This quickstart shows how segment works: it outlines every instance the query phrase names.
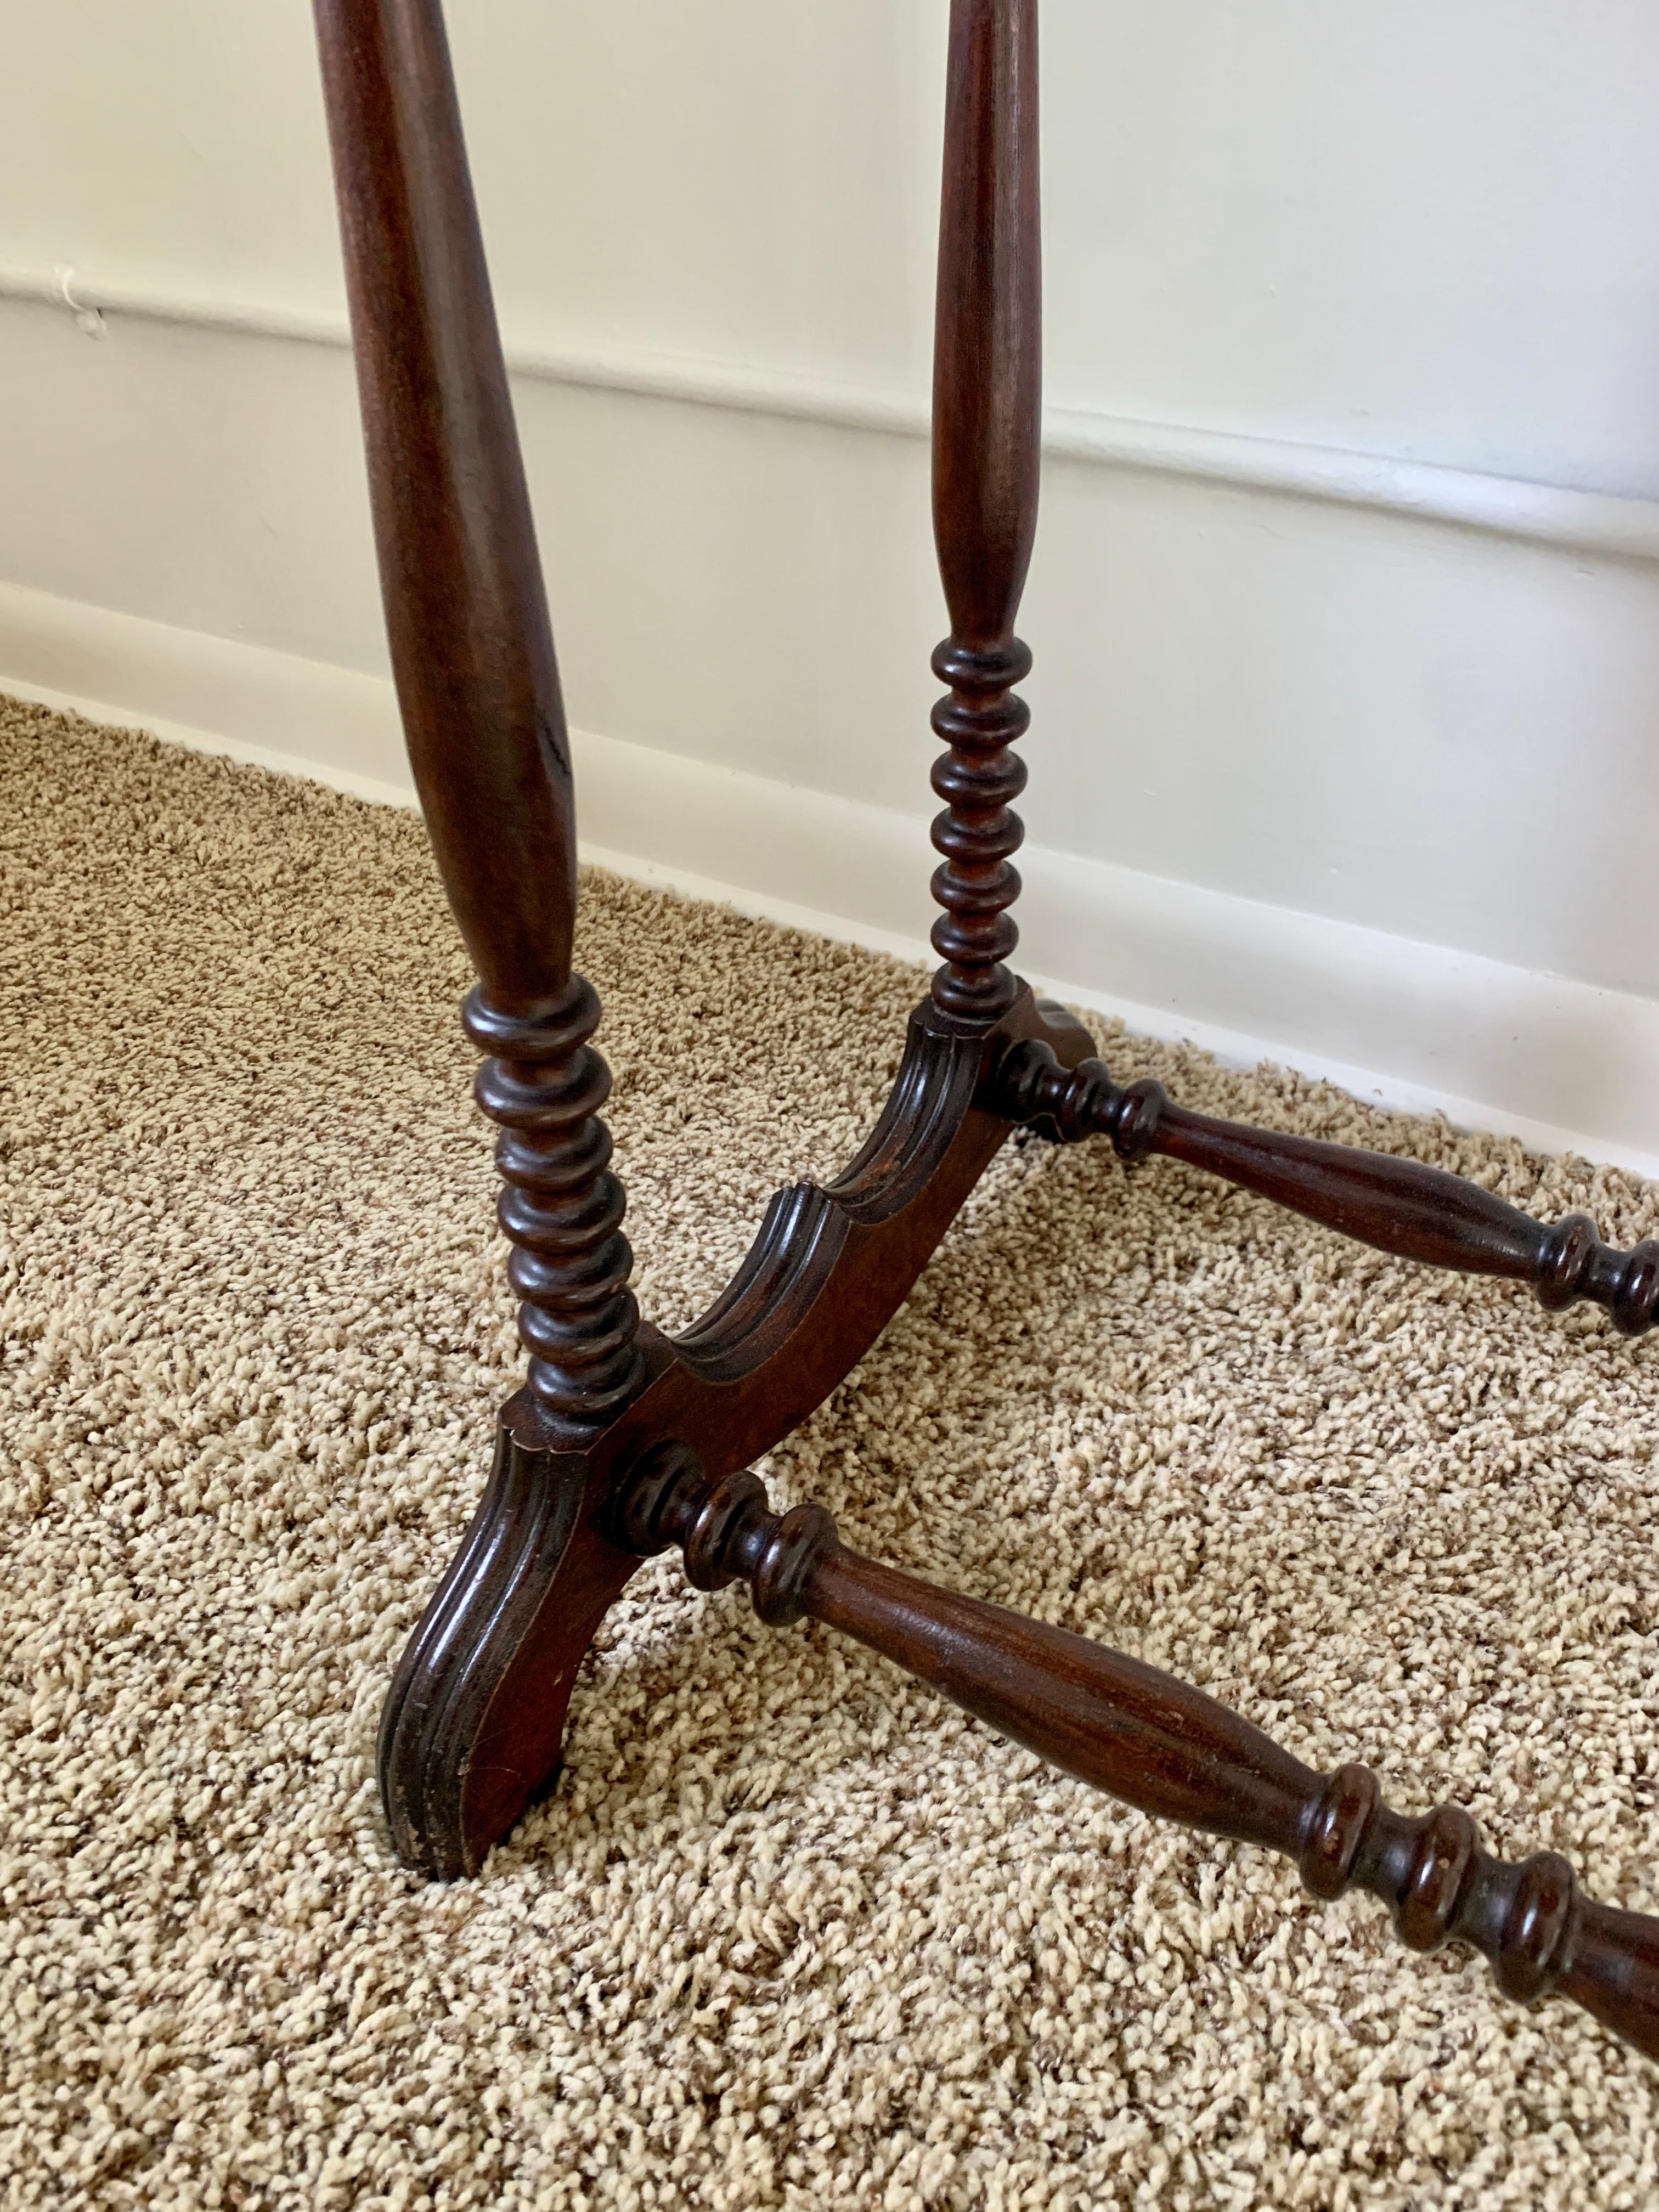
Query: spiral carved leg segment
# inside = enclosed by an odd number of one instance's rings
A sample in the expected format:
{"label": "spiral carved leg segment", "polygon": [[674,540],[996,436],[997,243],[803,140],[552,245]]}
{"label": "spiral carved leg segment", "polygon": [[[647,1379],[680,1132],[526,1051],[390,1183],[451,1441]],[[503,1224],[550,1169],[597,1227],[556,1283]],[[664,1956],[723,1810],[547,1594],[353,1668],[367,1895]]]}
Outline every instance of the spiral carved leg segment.
{"label": "spiral carved leg segment", "polygon": [[952,0],[935,323],[933,474],[935,538],[951,635],[933,655],[933,672],[951,689],[933,714],[933,728],[951,750],[933,769],[933,787],[946,805],[932,831],[944,863],[933,878],[933,895],[945,911],[932,938],[944,962],[932,988],[940,1012],[962,1022],[992,1023],[1012,1004],[1018,986],[1006,965],[1018,937],[1008,911],[1021,886],[1010,859],[1024,833],[1012,805],[1025,783],[1024,764],[1007,750],[1029,726],[1029,710],[1012,690],[1030,672],[1030,653],[1013,632],[1034,541],[1038,496],[1041,403],[1039,176],[1037,157],[1037,27],[1035,0]]}
{"label": "spiral carved leg segment", "polygon": [[611,1170],[611,1136],[599,1111],[609,1095],[611,1078],[604,1060],[588,1042],[599,1020],[599,1001],[586,979],[574,975],[560,1001],[532,1018],[503,1014],[475,989],[466,1001],[463,1019],[471,1040],[489,1054],[474,1085],[478,1104],[503,1130],[495,1157],[507,1187],[498,1205],[499,1219],[513,1246],[508,1277],[521,1298],[519,1334],[532,1355],[528,1384],[551,1434],[578,1442],[591,1435],[639,1389],[645,1371],[637,1344],[638,1310],[628,1284],[633,1254],[621,1231],[626,1198]]}
{"label": "spiral carved leg segment", "polygon": [[1644,2051],[1659,2056],[1659,1921],[1599,1905],[1583,1896],[1565,1857],[1543,1851],[1514,1865],[1485,1853],[1468,1812],[1447,1806],[1411,1819],[1384,1805],[1375,1774],[1354,1764],[1322,1778],[1234,1712],[1172,1676],[1069,1632],[952,1593],[873,1562],[842,1546],[831,1516],[811,1503],[775,1517],[758,1478],[741,1468],[711,1480],[690,1448],[670,1444],[649,1455],[618,1486],[609,1509],[609,1530],[617,1546],[643,1555],[678,1543],[694,1585],[708,1590],[742,1577],[763,1620],[781,1626],[805,1614],[854,1636],[1007,1735],[1104,1791],[1155,1815],[1276,1850],[1294,1859],[1311,1894],[1328,1901],[1358,1886],[1388,1902],[1403,1942],[1425,1953],[1455,1938],[1483,1952],[1505,1995],[1527,2002],[1553,1992],[1572,1999]]}
{"label": "spiral carved leg segment", "polygon": [[[589,1453],[647,1382],[623,1221],[624,1193],[610,1169],[611,1136],[599,1114],[611,1085],[605,1062],[589,1042],[601,1011],[592,986],[575,975],[553,1001],[531,1014],[503,1013],[475,988],[463,1011],[468,1036],[489,1054],[474,1086],[480,1107],[502,1128],[495,1158],[506,1184],[498,1214],[513,1248],[507,1272],[521,1298],[519,1332],[531,1355],[527,1388],[504,1408],[490,1483],[462,1547],[402,1656],[381,1722],[379,1762],[383,1801],[400,1856],[445,1877],[476,1869],[486,1848],[511,1826],[554,1767],[574,1672],[601,1616],[632,1569],[597,1535],[589,1493],[611,1463]],[[501,1694],[512,1676],[533,1669],[538,1684],[535,1705]],[[550,1630],[544,1600],[556,1582],[562,1601]]]}
{"label": "spiral carved leg segment", "polygon": [[1030,708],[1009,687],[1030,672],[1030,653],[1016,639],[1006,648],[975,653],[947,641],[934,655],[933,672],[953,688],[933,711],[932,727],[951,748],[932,771],[933,787],[947,805],[932,825],[932,842],[945,858],[932,879],[933,896],[946,910],[932,932],[932,943],[945,963],[934,977],[934,1002],[951,1015],[967,1019],[994,1018],[1009,1006],[1019,987],[1006,963],[1018,943],[1018,928],[1008,911],[1022,885],[1009,857],[1023,842],[1023,823],[1010,805],[1026,784],[1026,764],[1007,748],[1030,727]]}
{"label": "spiral carved leg segment", "polygon": [[512,1277],[526,1298],[520,1326],[534,1356],[531,1383],[503,1408],[494,1474],[461,1549],[404,1652],[386,1711],[380,1754],[381,1790],[400,1856],[441,1876],[472,1871],[552,1778],[570,1688],[599,1620],[635,1568],[638,1554],[613,1542],[603,1511],[618,1474],[668,1436],[694,1436],[708,1466],[739,1468],[797,1426],[863,1356],[897,1307],[1012,1125],[988,1105],[998,1068],[1012,1040],[1041,1035],[1069,1065],[1089,1050],[1087,1034],[1023,988],[1004,1023],[981,1033],[963,1031],[927,1003],[916,1013],[893,1093],[860,1155],[834,1182],[780,1192],[733,1282],[690,1331],[672,1341],[635,1320],[620,1226],[622,1197],[606,1165],[603,1066],[586,1042],[598,1008],[586,986],[574,984],[537,1018],[506,1018],[473,999],[465,1015],[470,1035],[496,1054],[478,1080],[483,1104],[502,1125],[503,1221],[514,1243]]}
{"label": "spiral carved leg segment", "polygon": [[1151,1079],[1119,1087],[1097,1057],[1063,1069],[1042,1040],[1015,1046],[1004,1064],[998,1097],[1009,1115],[1063,1143],[1104,1134],[1126,1160],[1158,1153],[1205,1170],[1379,1250],[1448,1269],[1501,1276],[1528,1283],[1547,1310],[1558,1310],[1586,1297],[1605,1307],[1619,1330],[1634,1337],[1650,1329],[1659,1312],[1659,1242],[1644,1239],[1626,1253],[1604,1244],[1589,1217],[1575,1213],[1547,1225],[1455,1176],[1411,1160],[1217,1120],[1179,1107]]}

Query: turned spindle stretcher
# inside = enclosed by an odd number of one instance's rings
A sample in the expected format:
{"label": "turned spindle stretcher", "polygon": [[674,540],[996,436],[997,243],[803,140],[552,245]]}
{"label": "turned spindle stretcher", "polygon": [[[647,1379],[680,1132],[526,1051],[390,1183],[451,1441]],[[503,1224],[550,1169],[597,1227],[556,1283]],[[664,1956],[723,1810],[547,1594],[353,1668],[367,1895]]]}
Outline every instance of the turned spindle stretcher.
{"label": "turned spindle stretcher", "polygon": [[1404,1160],[1219,1121],[1182,1109],[1150,1083],[1115,1087],[1081,1029],[1010,971],[1024,763],[1009,749],[1030,719],[1014,689],[1030,665],[1013,628],[1033,542],[1038,488],[1041,364],[1036,0],[951,0],[934,385],[934,515],[951,631],[932,663],[947,693],[934,711],[939,967],[890,1097],[866,1146],[836,1182],[779,1193],[733,1281],[695,1328],[671,1340],[639,1317],[608,1131],[595,993],[570,967],[575,897],[574,809],[559,678],[438,0],[315,0],[386,609],[407,745],[440,868],[478,980],[462,1018],[485,1059],[476,1096],[500,1129],[501,1211],[529,1365],[526,1385],[501,1408],[493,1473],[472,1524],[402,1657],[384,1710],[379,1774],[395,1847],[411,1865],[447,1878],[473,1872],[556,1772],[571,1686],[599,1621],[646,1555],[675,1543],[700,1589],[744,1577],[761,1619],[780,1626],[807,1613],[879,1650],[996,1728],[1097,1786],[1154,1814],[1289,1854],[1319,1899],[1358,1884],[1387,1900],[1406,1943],[1428,1950],[1455,1936],[1481,1948],[1511,1997],[1568,1995],[1646,2051],[1659,2054],[1659,1922],[1587,1900],[1559,1854],[1510,1865],[1484,1853],[1467,1812],[1395,1813],[1362,1765],[1322,1777],[1202,1693],[1121,1653],[921,1582],[843,1548],[823,1509],[807,1504],[775,1519],[749,1467],[828,1396],[886,1326],[985,1166],[1015,1128],[1183,1159],[1389,1253],[1528,1282],[1548,1307],[1589,1297],[1632,1335],[1650,1326],[1659,1298],[1659,1243],[1613,1252],[1582,1215],[1546,1226],[1454,1176]]}

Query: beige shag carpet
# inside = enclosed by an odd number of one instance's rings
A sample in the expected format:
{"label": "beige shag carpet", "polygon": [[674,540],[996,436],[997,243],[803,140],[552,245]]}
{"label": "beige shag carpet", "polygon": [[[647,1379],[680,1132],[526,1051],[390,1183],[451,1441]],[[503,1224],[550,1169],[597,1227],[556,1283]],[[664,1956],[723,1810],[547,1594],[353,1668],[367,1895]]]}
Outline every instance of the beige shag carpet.
{"label": "beige shag carpet", "polygon": [[[372,1731],[390,1668],[481,1487],[493,1413],[519,1367],[457,1002],[468,979],[417,821],[297,783],[15,707],[0,709],[0,854],[3,859],[4,1729],[0,1753],[0,2164],[12,2207],[1648,2207],[1659,2191],[1659,2073],[1565,2005],[1516,2010],[1469,1953],[1411,1958],[1367,1899],[1316,1909],[1276,1860],[1168,1830],[1054,1776],[827,1631],[764,1631],[736,1591],[707,1601],[654,1561],[611,1617],[575,1701],[564,1780],[472,1883],[428,1887],[392,1861],[371,1783]],[[1006,1152],[882,1344],[769,1469],[779,1497],[819,1496],[874,1553],[1122,1645],[1228,1699],[1316,1765],[1370,1756],[1403,1808],[1460,1798],[1504,1850],[1565,1849],[1602,1896],[1655,1910],[1659,1351],[1627,1345],[1593,1311],[1553,1321],[1516,1291],[1390,1264],[1176,1166],[1037,1146]],[[919,980],[900,964],[595,876],[587,884],[580,958],[601,988],[643,1305],[671,1327],[692,1318],[739,1257],[773,1185],[841,1164],[877,1109]],[[1114,1036],[1122,1073],[1157,1072],[1194,1104],[1443,1163],[1547,1215],[1583,1206],[1622,1243],[1659,1228],[1659,1194],[1628,1176],[1371,1111],[1328,1087]]]}

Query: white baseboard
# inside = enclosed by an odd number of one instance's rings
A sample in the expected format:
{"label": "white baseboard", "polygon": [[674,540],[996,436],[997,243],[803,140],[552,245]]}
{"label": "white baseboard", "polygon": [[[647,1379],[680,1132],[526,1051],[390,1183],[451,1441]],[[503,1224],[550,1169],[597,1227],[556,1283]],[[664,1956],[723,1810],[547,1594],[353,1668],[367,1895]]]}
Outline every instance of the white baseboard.
{"label": "white baseboard", "polygon": [[[1021,854],[1021,970],[1053,994],[1111,1014],[1141,1033],[1188,1039],[1238,1066],[1268,1059],[1334,1081],[1370,1102],[1513,1134],[1541,1152],[1569,1152],[1659,1176],[1659,1003],[1341,921],[1144,874],[1088,857],[1029,845]],[[586,858],[640,879],[917,961],[926,960],[931,855],[925,819],[606,737],[576,733]],[[306,776],[379,802],[414,803],[387,679],[0,585],[0,689],[107,722],[143,726],[163,738]]]}
{"label": "white baseboard", "polygon": [[142,727],[165,739],[309,778],[371,800],[412,805],[414,795],[390,679],[253,644],[189,630],[0,582],[0,687],[15,695],[119,726]]}

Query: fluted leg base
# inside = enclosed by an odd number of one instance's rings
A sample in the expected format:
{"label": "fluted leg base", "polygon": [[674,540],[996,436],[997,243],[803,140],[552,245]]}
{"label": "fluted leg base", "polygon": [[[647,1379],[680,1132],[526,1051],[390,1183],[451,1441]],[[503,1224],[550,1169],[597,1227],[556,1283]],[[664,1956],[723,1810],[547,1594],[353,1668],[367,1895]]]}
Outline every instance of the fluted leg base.
{"label": "fluted leg base", "polygon": [[[1008,1051],[1033,1039],[1068,1067],[1091,1049],[1087,1033],[1057,1009],[1041,1008],[1023,984],[1006,1016],[991,1026],[955,1024],[930,1003],[917,1011],[890,1098],[862,1152],[835,1182],[779,1192],[733,1281],[698,1323],[674,1341],[641,1323],[634,1340],[639,1378],[623,1404],[580,1427],[532,1387],[503,1407],[490,1480],[465,1540],[403,1655],[383,1716],[378,1768],[394,1847],[406,1863],[443,1879],[471,1873],[555,1778],[571,1689],[598,1625],[639,1562],[612,1540],[606,1504],[624,1473],[666,1439],[694,1438],[703,1465],[717,1474],[747,1464],[788,1434],[841,1382],[884,1329],[1013,1124],[990,1103]],[[505,1098],[515,1121],[545,1111],[537,1099]],[[490,1096],[501,1104],[507,1084],[493,1075]]]}
{"label": "fluted leg base", "polygon": [[639,1564],[605,1541],[596,1510],[607,1473],[587,1456],[537,1445],[533,1410],[521,1396],[502,1411],[489,1481],[462,1546],[404,1651],[381,1717],[377,1762],[382,1801],[398,1854],[410,1867],[444,1880],[477,1872],[486,1854],[556,1777],[564,1722],[577,1671],[602,1618]]}

